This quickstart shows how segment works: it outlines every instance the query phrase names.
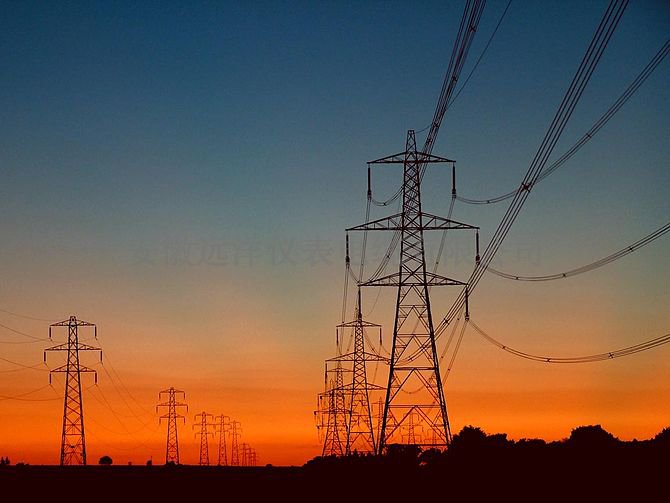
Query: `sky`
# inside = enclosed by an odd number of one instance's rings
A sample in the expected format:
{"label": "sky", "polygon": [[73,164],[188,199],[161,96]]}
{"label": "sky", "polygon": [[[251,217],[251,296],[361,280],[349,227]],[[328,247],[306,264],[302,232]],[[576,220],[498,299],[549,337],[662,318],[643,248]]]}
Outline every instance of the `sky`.
{"label": "sky", "polygon": [[[38,342],[14,331],[46,339],[49,323],[75,316],[98,325],[98,340],[83,339],[104,349],[103,365],[92,355],[82,355],[82,363],[98,369],[98,385],[84,377],[84,401],[89,463],[110,454],[116,463],[162,461],[166,432],[154,413],[159,391],[173,386],[185,391],[189,410],[180,437],[183,463],[198,463],[198,443],[191,432],[195,413],[227,414],[242,423],[242,440],[256,448],[261,464],[299,465],[321,452],[313,414],[323,383],[324,359],[335,355],[335,325],[341,321],[345,229],[365,221],[366,161],[404,150],[407,129],[423,130],[432,120],[464,2],[203,2],[117,2],[0,2],[0,236],[0,455],[35,464],[58,462],[62,413],[63,376],[48,387],[48,369],[63,363],[55,354],[43,365],[43,349],[64,341],[65,333]],[[577,155],[533,190],[493,265],[517,274],[549,274],[581,266],[625,247],[669,221],[670,62],[664,61],[617,115]],[[607,6],[607,1],[513,2],[473,75],[446,114],[433,153],[457,160],[458,194],[475,198],[495,197],[516,187],[526,171]],[[579,365],[553,365],[527,361],[500,351],[469,330],[444,388],[453,432],[469,424],[518,437],[561,439],[581,424],[599,424],[622,439],[648,438],[670,424],[670,362],[666,347],[612,361]],[[546,283],[520,283],[486,275],[471,298],[472,319],[491,335],[520,350],[553,356],[593,354],[629,346],[667,333],[670,325],[670,241],[665,237],[609,266],[574,278]],[[613,103],[666,41],[670,28],[670,7],[660,0],[643,0],[630,3],[551,159],[569,149]],[[424,211],[446,216],[451,190],[450,170],[432,166],[422,186]],[[472,235],[448,239],[439,272],[464,280],[473,268]],[[480,227],[483,245],[490,239],[507,205],[470,206],[458,203],[452,217]],[[363,291],[365,317],[384,326],[385,346],[391,345],[394,292]],[[469,74],[508,3],[488,1],[464,71]],[[383,166],[372,170],[374,198],[387,198],[402,182],[398,166]],[[368,240],[366,271],[374,270],[391,237],[379,235]],[[444,316],[457,291],[435,292],[432,303],[436,320]],[[439,236],[426,240],[428,262],[434,262]],[[352,237],[353,263],[360,257],[360,236]],[[390,214],[390,208],[373,208],[373,219]],[[370,371],[381,384],[385,369]],[[351,289],[346,317],[354,315]]]}

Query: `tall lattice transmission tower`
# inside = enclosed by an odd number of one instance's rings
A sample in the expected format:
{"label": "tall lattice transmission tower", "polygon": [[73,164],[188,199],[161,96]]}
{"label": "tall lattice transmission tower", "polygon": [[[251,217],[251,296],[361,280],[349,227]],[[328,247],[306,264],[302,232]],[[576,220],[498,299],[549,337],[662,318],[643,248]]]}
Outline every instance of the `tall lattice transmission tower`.
{"label": "tall lattice transmission tower", "polygon": [[465,285],[465,283],[427,271],[424,249],[424,232],[431,230],[464,229],[476,230],[476,227],[423,212],[421,204],[421,182],[425,165],[431,163],[455,163],[452,160],[417,151],[414,130],[408,130],[405,152],[372,161],[368,164],[403,164],[402,209],[400,213],[351,228],[346,231],[389,231],[400,232],[400,247],[399,269],[397,273],[364,281],[361,286],[397,287],[397,294],[393,338],[385,403],[378,449],[380,453],[391,443],[411,443],[426,447],[445,448],[452,439],[440,372],[429,293],[430,287],[446,285]]}
{"label": "tall lattice transmission tower", "polygon": [[85,327],[93,330],[93,335],[97,340],[97,328],[95,324],[79,320],[73,315],[67,320],[49,325],[49,339],[52,339],[52,329],[60,327],[68,327],[68,339],[66,343],[47,348],[44,353],[44,362],[47,358],[47,352],[56,351],[67,351],[67,363],[50,371],[49,378],[50,385],[52,373],[66,373],[62,435],[60,454],[60,465],[86,465],[86,450],[81,379],[81,373],[94,373],[97,383],[97,372],[93,369],[87,367],[80,364],[79,351],[100,351],[100,361],[102,361],[102,349],[79,342],[79,327]]}
{"label": "tall lattice transmission tower", "polygon": [[180,418],[185,424],[185,416],[179,414],[178,410],[184,407],[186,412],[188,412],[188,405],[178,401],[178,397],[185,401],[185,393],[172,387],[159,392],[159,401],[164,399],[165,395],[168,399],[156,405],[156,409],[157,413],[161,407],[167,407],[167,412],[163,415],[159,417],[159,424],[165,419],[167,423],[166,457],[164,462],[167,464],[173,463],[180,464],[177,423]]}
{"label": "tall lattice transmission tower", "polygon": [[337,335],[338,341],[343,341],[346,332],[351,331],[354,345],[353,352],[336,357],[338,363],[348,362],[351,366],[352,381],[343,387],[347,401],[345,416],[346,424],[346,436],[344,453],[348,455],[354,452],[363,453],[375,453],[377,449],[376,438],[370,401],[370,392],[384,390],[381,386],[369,382],[367,375],[367,362],[387,362],[387,358],[365,351],[365,340],[368,332],[372,330],[378,331],[381,342],[381,326],[363,320],[361,302],[361,292],[359,287],[357,294],[357,300],[354,320],[337,326]]}
{"label": "tall lattice transmission tower", "polygon": [[[322,453],[323,456],[341,456],[345,454],[347,434],[347,426],[346,421],[347,411],[345,402],[344,371],[341,361],[337,361],[337,357],[326,361],[326,391],[319,396],[320,408],[320,412],[325,418],[325,432]],[[328,362],[336,360],[336,367],[332,370],[328,370]],[[334,373],[335,377],[328,376]]]}
{"label": "tall lattice transmission tower", "polygon": [[200,437],[199,466],[207,466],[210,464],[209,453],[209,436],[215,434],[207,429],[209,428],[207,427],[214,426],[213,419],[213,415],[203,412],[195,415],[193,429],[197,428],[200,430],[195,433],[195,435]]}
{"label": "tall lattice transmission tower", "polygon": [[381,341],[381,326],[362,320],[361,293],[359,288],[357,296],[356,319],[352,323],[341,325],[342,328],[353,328],[354,336],[353,368],[348,417],[348,433],[346,445],[346,454],[354,452],[365,453],[375,453],[377,448],[374,431],[370,401],[370,392],[383,389],[381,387],[369,382],[367,374],[367,362],[384,362],[388,360],[374,353],[366,352],[365,343],[366,330],[375,329],[379,331],[379,337]]}
{"label": "tall lattice transmission tower", "polygon": [[228,466],[227,442],[226,440],[231,428],[231,424],[230,417],[222,414],[215,417],[215,430],[219,436],[217,465],[222,466]]}
{"label": "tall lattice transmission tower", "polygon": [[231,466],[240,466],[240,458],[239,439],[241,435],[241,422],[234,420],[230,422],[231,452]]}

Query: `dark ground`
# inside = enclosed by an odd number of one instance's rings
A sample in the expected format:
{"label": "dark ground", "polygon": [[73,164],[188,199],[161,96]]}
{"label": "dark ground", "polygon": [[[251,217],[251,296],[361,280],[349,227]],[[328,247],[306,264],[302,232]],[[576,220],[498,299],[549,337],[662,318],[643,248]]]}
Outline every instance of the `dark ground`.
{"label": "dark ground", "polygon": [[504,434],[488,435],[476,428],[466,428],[458,434],[447,452],[420,451],[412,446],[395,446],[384,457],[362,456],[316,458],[301,467],[106,466],[73,467],[16,465],[0,466],[0,501],[36,501],[43,498],[53,501],[192,501],[205,498],[223,501],[415,501],[519,501],[623,501],[627,502],[670,501],[670,429],[666,429],[652,440],[621,442],[599,427],[590,426],[574,429],[570,438],[560,442],[545,443],[541,440],[508,441]]}
{"label": "dark ground", "polygon": [[381,501],[416,501],[427,496],[440,501],[538,501],[667,501],[670,496],[670,461],[667,457],[659,465],[637,459],[601,465],[585,460],[575,463],[502,464],[488,459],[480,463],[476,460],[443,470],[419,467],[377,469],[348,466],[315,468],[311,467],[286,467],[228,468],[185,466],[176,467],[154,466],[98,466],[76,467],[41,466],[12,466],[0,468],[0,486],[4,501],[36,501],[48,498],[52,501],[193,501],[197,498],[215,498],[219,501]]}

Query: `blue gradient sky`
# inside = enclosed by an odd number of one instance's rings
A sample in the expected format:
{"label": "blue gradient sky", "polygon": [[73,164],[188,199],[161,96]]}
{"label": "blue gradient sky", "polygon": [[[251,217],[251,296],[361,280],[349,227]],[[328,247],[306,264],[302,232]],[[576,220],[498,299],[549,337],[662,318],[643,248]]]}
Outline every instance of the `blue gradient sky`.
{"label": "blue gradient sky", "polygon": [[[65,318],[71,313],[98,323],[107,349],[150,409],[154,393],[169,386],[197,389],[232,387],[259,400],[242,408],[251,417],[269,417],[256,428],[267,430],[276,418],[300,416],[306,431],[288,442],[303,449],[276,461],[294,462],[317,453],[310,412],[321,385],[322,360],[334,350],[333,324],[340,321],[344,228],[364,221],[365,161],[402,150],[407,128],[422,129],[431,121],[462,9],[461,2],[196,2],[96,2],[84,3],[2,2],[0,9],[0,215],[0,308],[47,318]],[[501,251],[499,267],[529,274],[551,273],[592,261],[637,240],[669,220],[670,68],[666,60],[609,124],[563,168],[536,187]],[[515,2],[473,77],[446,116],[434,153],[458,160],[460,195],[487,198],[513,189],[524,174],[608,3],[603,1]],[[521,285],[485,278],[473,299],[476,320],[524,349],[568,354],[613,349],[659,335],[668,328],[668,241],[667,237],[607,268],[557,285]],[[632,1],[554,154],[565,152],[596,121],[654,55],[670,34],[670,9],[666,1]],[[498,367],[512,358],[483,346],[474,337],[464,348],[468,368],[484,365],[494,373],[527,376],[534,364],[510,363],[513,369]],[[444,215],[449,205],[450,173],[435,168],[424,185],[424,209]],[[493,207],[456,206],[454,218],[481,226],[484,244],[505,210],[504,204]],[[468,73],[508,2],[494,0],[487,5],[466,69]],[[469,240],[458,238],[447,247],[446,273],[463,278],[472,266],[459,255],[472,253]],[[400,171],[390,166],[373,172],[375,195],[380,199],[398,187]],[[383,293],[372,320],[391,325],[392,299]],[[41,325],[2,315],[4,323],[39,334],[47,333]],[[280,393],[263,394],[269,378],[284,392],[298,394],[284,411]],[[467,418],[484,425],[491,411],[470,416],[457,408],[456,426]],[[42,358],[23,347],[14,357],[28,363]],[[378,256],[387,244],[375,237],[370,247]],[[610,391],[613,373],[595,379]],[[445,293],[435,310],[447,310],[450,295]],[[2,390],[9,394],[17,381],[4,380]],[[667,363],[656,375],[669,376]],[[542,326],[543,339],[531,334]]]}

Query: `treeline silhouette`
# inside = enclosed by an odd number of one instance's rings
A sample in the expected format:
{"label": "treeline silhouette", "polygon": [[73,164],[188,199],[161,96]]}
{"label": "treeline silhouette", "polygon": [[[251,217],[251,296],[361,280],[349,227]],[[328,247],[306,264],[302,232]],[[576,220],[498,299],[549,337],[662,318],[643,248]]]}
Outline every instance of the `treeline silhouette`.
{"label": "treeline silhouette", "polygon": [[622,441],[598,425],[589,425],[574,428],[569,437],[562,440],[549,442],[536,438],[523,438],[517,441],[510,440],[505,433],[488,434],[478,427],[467,426],[454,436],[449,449],[445,451],[434,449],[422,450],[419,446],[394,444],[389,446],[383,456],[353,454],[349,456],[319,456],[307,462],[306,466],[316,468],[326,466],[334,467],[342,466],[373,467],[377,465],[387,467],[398,465],[406,468],[412,465],[430,468],[455,463],[513,461],[517,462],[558,459],[603,460],[610,461],[620,456],[634,457],[640,455],[647,457],[660,456],[670,461],[670,427],[664,429],[651,439],[642,440]]}
{"label": "treeline silhouette", "polygon": [[588,495],[598,498],[614,497],[620,500],[627,494],[639,501],[644,494],[655,494],[656,489],[661,487],[666,497],[668,492],[667,474],[670,467],[670,428],[665,428],[651,439],[622,441],[598,425],[575,427],[568,438],[558,441],[547,442],[541,439],[510,440],[505,433],[488,434],[478,427],[467,426],[454,436],[450,448],[444,452],[434,449],[421,450],[417,445],[389,445],[383,456],[361,455],[317,457],[306,463],[305,468],[313,479],[324,481],[334,478],[344,480],[361,475],[369,485],[378,487],[383,492],[394,496],[439,494],[438,488],[451,493],[467,496],[475,499],[504,495],[520,500],[548,501],[556,498],[569,501],[580,501]]}

